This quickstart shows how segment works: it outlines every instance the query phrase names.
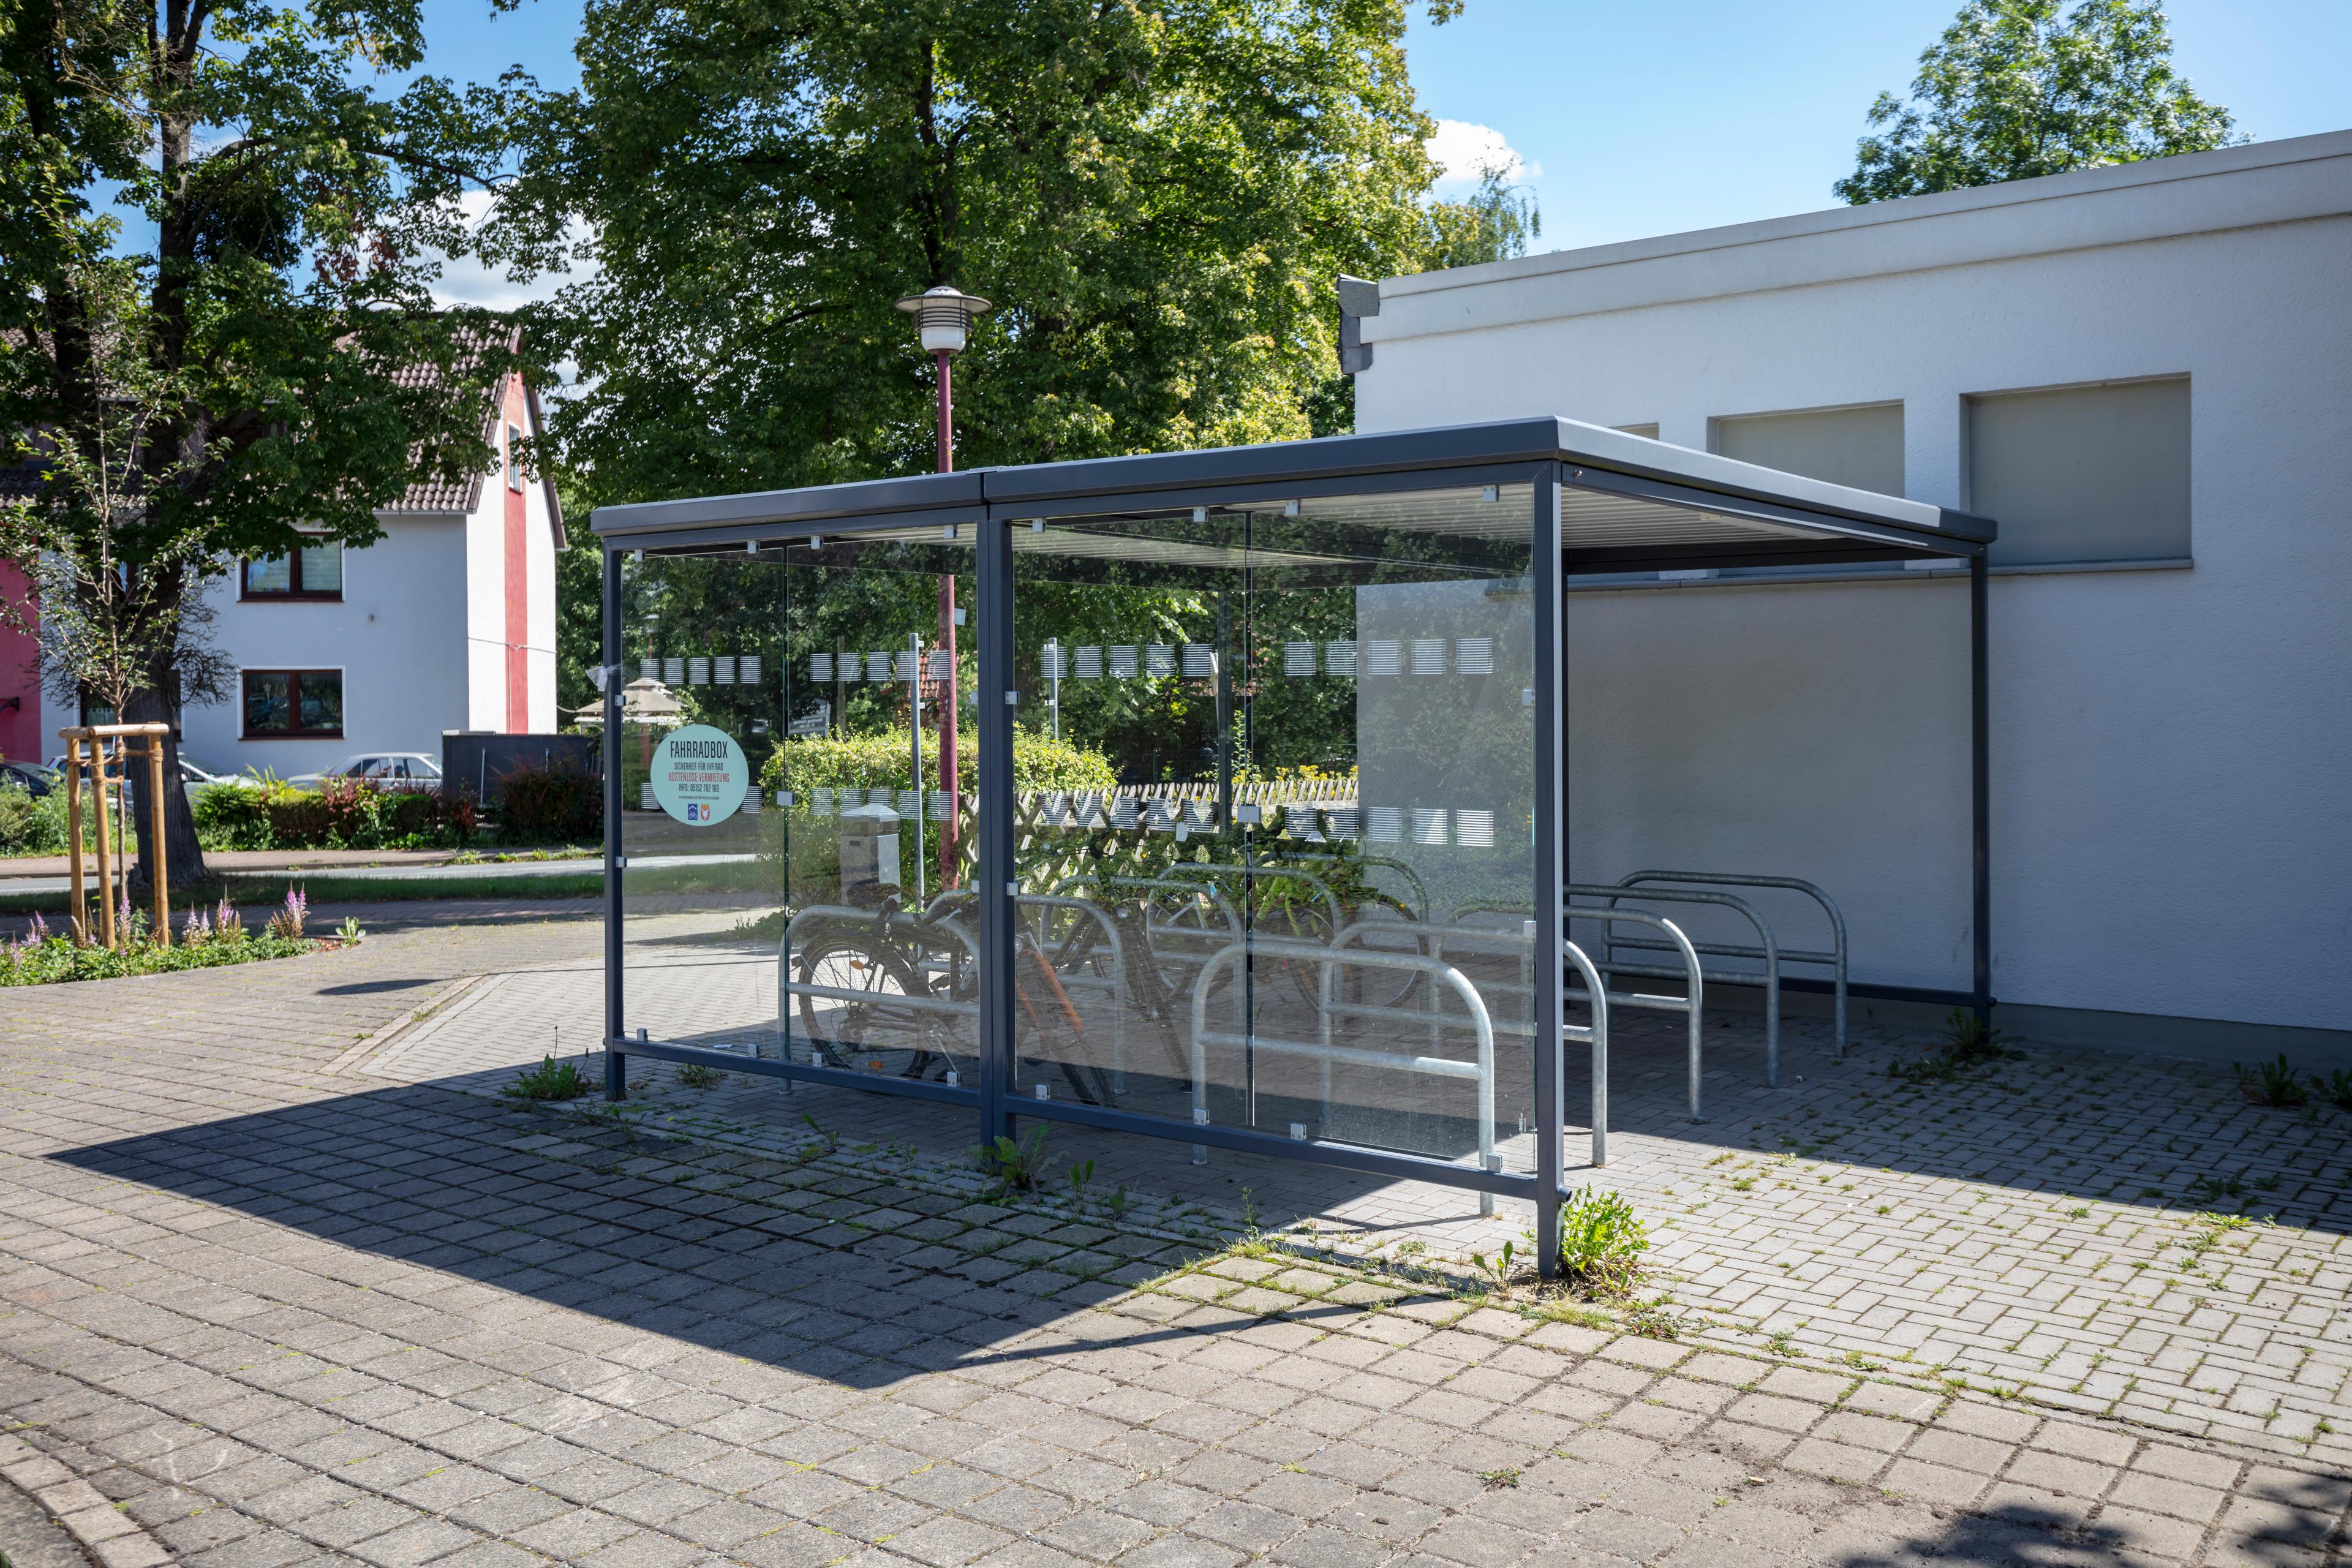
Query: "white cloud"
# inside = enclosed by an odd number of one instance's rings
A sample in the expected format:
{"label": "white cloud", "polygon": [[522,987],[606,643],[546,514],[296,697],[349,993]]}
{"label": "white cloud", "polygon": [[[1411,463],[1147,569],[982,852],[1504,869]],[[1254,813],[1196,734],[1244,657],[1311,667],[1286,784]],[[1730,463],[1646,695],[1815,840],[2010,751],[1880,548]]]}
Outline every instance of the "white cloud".
{"label": "white cloud", "polygon": [[1474,186],[1486,169],[1497,169],[1513,181],[1539,175],[1540,167],[1526,163],[1496,129],[1473,122],[1439,119],[1436,133],[1423,144],[1441,172],[1437,184],[1441,189]]}
{"label": "white cloud", "polygon": [[[593,273],[594,263],[574,260],[569,273],[545,273],[520,282],[485,265],[478,256],[469,255],[457,258],[441,257],[441,272],[432,289],[437,300],[444,304],[465,304],[503,311],[552,297],[562,286]],[[492,200],[491,193],[478,190],[466,193],[459,201],[467,224],[478,226],[488,214]],[[574,224],[573,241],[585,237],[585,226]]]}

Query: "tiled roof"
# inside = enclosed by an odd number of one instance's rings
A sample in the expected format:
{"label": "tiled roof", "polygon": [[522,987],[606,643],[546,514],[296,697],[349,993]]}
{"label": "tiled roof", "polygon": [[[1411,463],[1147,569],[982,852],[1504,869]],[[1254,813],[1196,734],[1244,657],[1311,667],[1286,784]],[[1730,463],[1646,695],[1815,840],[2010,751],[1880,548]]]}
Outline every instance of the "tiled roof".
{"label": "tiled roof", "polygon": [[[487,468],[478,468],[463,481],[424,480],[410,484],[397,500],[377,510],[380,515],[470,513],[479,504],[488,475]],[[0,465],[0,503],[30,499],[38,492],[39,468],[30,464]],[[394,384],[411,388],[436,385],[443,373],[430,363],[403,366],[394,376]],[[497,340],[488,334],[470,334],[454,368],[461,374],[478,365],[485,351]],[[542,477],[541,485],[558,551],[569,543],[552,479]],[[493,440],[504,400],[503,384],[488,389],[488,404],[482,427],[485,440]],[[535,427],[543,426],[536,390],[525,385],[530,421]],[[505,345],[510,350],[520,348],[520,335],[518,330],[509,332]]]}
{"label": "tiled roof", "polygon": [[[460,484],[430,479],[411,484],[398,500],[376,510],[384,514],[420,513],[469,513],[478,505],[487,474],[479,468]],[[430,363],[415,363],[399,368],[393,376],[395,384],[408,389],[436,385],[441,379],[440,368]],[[460,375],[477,365],[492,340],[486,335],[469,334],[455,367]],[[485,440],[492,437],[504,399],[503,384],[489,388],[489,408],[483,426]],[[510,334],[507,345],[510,349],[520,347],[520,331]]]}

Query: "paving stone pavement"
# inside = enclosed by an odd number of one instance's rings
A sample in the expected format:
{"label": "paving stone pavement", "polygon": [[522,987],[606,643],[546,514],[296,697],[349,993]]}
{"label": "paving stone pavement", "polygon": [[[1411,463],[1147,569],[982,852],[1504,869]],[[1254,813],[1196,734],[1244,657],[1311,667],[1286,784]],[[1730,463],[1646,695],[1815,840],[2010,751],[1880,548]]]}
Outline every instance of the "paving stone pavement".
{"label": "paving stone pavement", "polygon": [[[1866,1031],[1841,1063],[1822,1024],[1792,1018],[1784,1029],[1782,1089],[1763,1086],[1755,1022],[1725,1015],[1709,1025],[1708,1123],[1686,1121],[1678,1033],[1633,1015],[1616,1029],[1612,1166],[1588,1176],[1633,1196],[1656,1229],[1653,1262],[1678,1303],[1750,1351],[1777,1342],[1932,1381],[1948,1376],[2070,1409],[2352,1461],[2352,1116],[2318,1104],[2297,1112],[2248,1104],[2225,1071],[2107,1055],[2045,1050],[1952,1083],[1895,1081],[1884,1068],[1905,1056],[1883,1031]],[[1451,1189],[1224,1155],[1192,1168],[1183,1144],[1097,1136],[1064,1127],[1054,1134],[1065,1159],[1094,1161],[1097,1182],[1237,1211],[1244,1187],[1268,1224],[1314,1220],[1361,1247],[1491,1253],[1531,1221],[1520,1205],[1481,1222],[1473,1199]],[[577,961],[490,975],[354,1067],[395,1081],[439,1081],[491,1092],[559,1041],[591,1042],[601,1029],[601,961],[588,950]],[[647,1063],[636,1074],[668,1126],[751,1147],[798,1140],[807,1113],[864,1142],[902,1142],[952,1162],[973,1135],[967,1117],[942,1108],[740,1078],[708,1095],[681,1091],[665,1068]],[[772,957],[707,948],[633,961],[631,1016],[654,1025],[740,1014],[772,988]]]}
{"label": "paving stone pavement", "polygon": [[1344,1254],[1211,1246],[1195,1204],[1146,1201],[1119,1221],[1066,1199],[1007,1208],[945,1165],[808,1132],[765,1153],[666,1138],[623,1121],[333,1070],[437,988],[474,973],[577,963],[576,922],[467,927],[425,920],[331,958],[7,994],[0,1038],[0,1405],[16,1437],[125,1523],[108,1542],[121,1563],[961,1564],[1444,1564],[2085,1563],[2316,1563],[2343,1556],[2352,1490],[2342,1466],[1800,1363],[1612,1332],[1350,1267]]}

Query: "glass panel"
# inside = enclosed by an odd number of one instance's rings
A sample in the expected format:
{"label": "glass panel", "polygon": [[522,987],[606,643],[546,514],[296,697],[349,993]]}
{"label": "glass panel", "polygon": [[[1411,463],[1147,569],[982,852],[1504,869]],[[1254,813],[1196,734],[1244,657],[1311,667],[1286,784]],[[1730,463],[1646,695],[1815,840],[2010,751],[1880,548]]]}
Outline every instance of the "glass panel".
{"label": "glass panel", "polygon": [[245,592],[249,595],[286,594],[291,591],[291,557],[275,556],[258,560],[248,560],[245,565]]}
{"label": "glass panel", "polygon": [[329,541],[304,547],[301,551],[301,591],[307,594],[339,594],[342,587],[341,566],[342,547],[340,542]]}
{"label": "glass panel", "polygon": [[[954,628],[941,590],[950,584],[955,605],[972,603],[972,525],[950,544],[937,527],[896,537],[647,559],[627,565],[624,591],[625,723],[622,740],[625,1008],[631,1032],[877,1076],[976,1087],[979,988],[975,875],[977,759],[971,700],[977,669],[968,634],[950,664],[930,657]],[[940,777],[942,718],[957,715],[953,778]]]}
{"label": "glass panel", "polygon": [[340,671],[304,671],[299,677],[299,728],[307,731],[340,731],[342,727],[342,680]]}
{"label": "glass panel", "polygon": [[291,728],[290,676],[282,672],[247,672],[244,678],[245,731],[248,734],[286,733]]}
{"label": "glass panel", "polygon": [[1103,1103],[1146,1114],[1531,1168],[1533,1026],[1527,921],[1533,916],[1532,488],[1506,485],[1045,522],[1014,528],[1016,668],[1024,718],[1015,756],[1021,948],[1016,982],[1017,1093]]}

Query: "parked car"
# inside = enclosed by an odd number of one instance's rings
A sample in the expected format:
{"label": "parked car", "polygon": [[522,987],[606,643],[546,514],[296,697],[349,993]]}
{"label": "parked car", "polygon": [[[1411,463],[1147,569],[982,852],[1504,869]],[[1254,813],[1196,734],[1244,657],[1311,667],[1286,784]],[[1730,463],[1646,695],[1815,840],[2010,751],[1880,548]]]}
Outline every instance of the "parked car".
{"label": "parked car", "polygon": [[0,762],[0,788],[17,787],[37,797],[46,795],[62,785],[62,779],[57,768],[32,762]]}
{"label": "parked car", "polygon": [[355,754],[322,772],[291,776],[287,782],[299,785],[315,786],[328,778],[362,778],[394,784],[407,784],[415,787],[438,787],[443,774],[436,758],[420,753],[373,752]]}
{"label": "parked car", "polygon": [[[234,776],[195,762],[182,752],[177,758],[180,776],[184,791],[192,800],[205,788],[223,782],[233,782]],[[40,771],[48,774],[53,787],[61,787],[66,757],[61,753]],[[4,764],[14,767],[37,767],[37,764]]]}

